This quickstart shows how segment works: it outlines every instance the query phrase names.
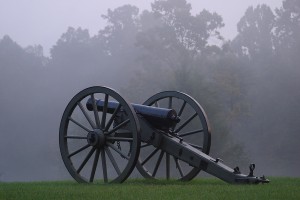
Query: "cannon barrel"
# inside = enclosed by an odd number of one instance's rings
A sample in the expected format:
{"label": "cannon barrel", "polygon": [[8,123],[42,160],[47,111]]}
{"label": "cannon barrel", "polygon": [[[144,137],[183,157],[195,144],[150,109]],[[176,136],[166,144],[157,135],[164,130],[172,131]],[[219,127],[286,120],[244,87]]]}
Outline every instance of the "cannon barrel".
{"label": "cannon barrel", "polygon": [[[173,109],[161,108],[143,105],[137,104],[133,104],[134,103],[131,104],[137,114],[139,114],[145,118],[150,124],[156,128],[163,130],[167,130],[175,125],[175,124],[180,122],[180,118],[177,114],[177,112]],[[115,101],[108,101],[107,108],[107,112],[111,114],[115,111],[119,105],[119,103]],[[103,111],[104,103],[104,101],[100,99],[96,99],[97,110],[99,111]],[[93,111],[93,105],[92,100],[91,98],[87,100],[86,106],[89,111]]]}

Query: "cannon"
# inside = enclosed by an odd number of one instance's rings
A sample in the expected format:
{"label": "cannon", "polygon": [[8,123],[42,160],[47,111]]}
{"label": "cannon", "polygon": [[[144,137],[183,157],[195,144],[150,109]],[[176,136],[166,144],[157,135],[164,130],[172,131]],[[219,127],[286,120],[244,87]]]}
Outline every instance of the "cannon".
{"label": "cannon", "polygon": [[190,96],[184,93],[175,91],[166,91],[158,93],[151,97],[142,104],[130,104],[117,92],[111,88],[100,86],[95,86],[84,89],[74,96],[68,104],[62,116],[59,132],[59,143],[62,159],[71,176],[79,183],[120,183],[126,180],[136,167],[143,177],[154,179],[176,179],[186,181],[193,179],[202,170],[226,182],[235,184],[266,183],[270,181],[264,176],[258,177],[254,175],[255,164],[250,164],[249,174],[242,174],[239,167],[231,168],[223,163],[222,159],[210,157],[209,153],[211,144],[211,129],[205,112],[198,102]]}

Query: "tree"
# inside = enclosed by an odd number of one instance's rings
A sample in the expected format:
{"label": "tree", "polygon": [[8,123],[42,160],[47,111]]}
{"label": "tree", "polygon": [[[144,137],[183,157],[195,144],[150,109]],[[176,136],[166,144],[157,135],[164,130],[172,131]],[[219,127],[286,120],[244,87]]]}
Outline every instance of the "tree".
{"label": "tree", "polygon": [[280,108],[278,113],[282,118],[282,134],[281,139],[278,143],[277,149],[275,150],[279,157],[283,162],[280,164],[285,166],[284,161],[287,160],[290,164],[291,171],[298,171],[295,166],[300,164],[300,162],[291,162],[295,156],[300,155],[300,150],[296,141],[300,139],[299,133],[300,129],[298,124],[300,116],[300,112],[298,104],[300,100],[300,92],[298,87],[300,84],[300,69],[299,65],[300,59],[299,57],[300,53],[300,2],[296,0],[284,0],[282,3],[282,7],[276,9],[276,20],[275,35],[276,41],[275,46],[276,52],[276,56],[274,60],[276,68],[277,74],[272,76],[277,78],[276,85],[274,85],[278,90],[276,93],[280,102]]}
{"label": "tree", "polygon": [[[53,100],[54,95],[49,95],[50,91],[44,89],[49,87],[45,78],[50,75],[45,73],[47,67],[44,62],[46,59],[41,52],[37,54],[27,48],[23,48],[8,36],[4,36],[0,41],[0,120],[0,151],[0,157],[7,162],[1,162],[1,171],[5,172],[5,176],[0,177],[4,180],[12,180],[21,179],[22,174],[32,173],[32,178],[36,173],[35,169],[40,170],[41,166],[35,168],[33,162],[46,157],[43,150],[47,149],[48,139],[52,137],[52,134],[47,134],[51,128],[49,120],[46,120],[53,109],[54,105]],[[15,143],[13,151],[8,154],[6,149],[11,149],[13,143]],[[41,134],[37,134],[35,130],[42,130]],[[13,163],[22,162],[22,165],[14,165]],[[50,104],[45,103],[50,99],[52,99]],[[19,141],[16,141],[16,138],[23,138]],[[47,139],[47,142],[42,141]]]}
{"label": "tree", "polygon": [[201,12],[194,16],[191,13],[191,5],[184,0],[178,0],[172,1],[169,0],[165,1],[155,1],[152,5],[152,11],[155,16],[159,18],[162,22],[162,26],[165,26],[171,28],[175,34],[178,41],[184,47],[189,50],[193,50],[197,52],[202,52],[207,47],[209,38],[215,37],[218,39],[222,39],[222,38],[218,30],[219,29],[224,26],[221,16],[215,13],[211,13],[206,10],[201,11]]}
{"label": "tree", "polygon": [[112,10],[109,9],[106,15],[102,15],[102,18],[106,20],[107,24],[103,29],[99,31],[98,35],[93,38],[93,41],[100,46],[102,51],[104,52],[104,56],[100,62],[100,66],[106,69],[106,75],[110,80],[108,81],[110,86],[118,87],[126,83],[135,76],[134,70],[136,70],[135,63],[136,56],[139,54],[139,50],[135,47],[135,38],[139,30],[139,10],[137,7],[129,5],[125,5]]}
{"label": "tree", "polygon": [[[148,74],[150,70],[156,72],[163,69],[167,77],[169,73],[172,76],[174,71],[179,70],[188,71],[196,65],[195,61],[196,57],[204,57],[215,52],[216,48],[208,43],[208,40],[213,37],[221,38],[221,37],[218,31],[223,25],[222,18],[215,13],[212,14],[205,10],[194,16],[191,13],[191,5],[184,0],[168,1],[155,1],[152,5],[152,13],[144,12],[140,19],[149,19],[147,20],[142,20],[141,31],[137,36],[137,40],[136,44],[142,49],[142,54],[139,59],[140,63]],[[153,27],[149,27],[148,21],[150,21]],[[178,82],[182,82],[182,80],[178,80]]]}
{"label": "tree", "polygon": [[[262,166],[268,168],[265,164],[265,160],[272,164],[272,169],[269,169],[270,173],[279,173],[283,167],[291,169],[287,171],[291,174],[297,174],[294,166],[295,163],[290,155],[300,155],[295,141],[298,137],[299,128],[296,124],[299,117],[297,104],[300,100],[300,95],[298,87],[299,83],[299,42],[299,1],[285,0],[281,8],[276,9],[275,14],[265,5],[260,5],[255,8],[249,7],[238,24],[238,35],[231,43],[238,58],[248,70],[247,76],[244,76],[246,87],[245,99],[252,103],[249,106],[248,116],[239,120],[241,130],[244,131],[244,141],[251,141],[255,139],[255,146],[250,142],[245,142],[245,149],[252,155],[260,155],[259,157],[255,156]],[[251,134],[251,138],[246,136]]]}
{"label": "tree", "polygon": [[275,45],[277,54],[281,59],[286,61],[290,60],[290,62],[295,63],[299,62],[299,56],[298,52],[300,51],[300,41],[299,37],[300,33],[300,2],[296,0],[284,0],[281,8],[276,9],[276,22],[275,33],[276,41]]}
{"label": "tree", "polygon": [[52,62],[59,62],[65,66],[65,67],[69,66],[73,66],[74,68],[74,64],[80,64],[78,65],[85,63],[90,56],[91,51],[90,47],[91,45],[91,41],[88,30],[79,28],[76,29],[72,27],[69,27],[66,33],[63,33],[61,37],[57,42],[51,49],[50,53],[51,53]]}
{"label": "tree", "polygon": [[[241,114],[240,107],[241,95],[240,93],[238,71],[237,57],[232,53],[210,43],[209,40],[212,38],[223,41],[222,37],[218,31],[224,25],[221,18],[218,14],[209,12],[204,10],[195,15],[191,15],[191,5],[184,0],[161,0],[153,2],[151,11],[143,12],[140,17],[140,31],[137,35],[136,40],[136,44],[140,49],[140,53],[137,60],[139,65],[137,76],[131,83],[126,92],[135,102],[140,102],[157,92],[164,90],[176,90],[188,93],[200,102],[208,114],[209,118],[213,125],[213,133],[218,136],[213,138],[212,153],[213,155],[217,152],[230,160],[234,161],[240,158],[242,160],[243,151],[240,145],[237,145],[230,134],[231,126],[232,122],[237,115]],[[227,61],[229,66],[222,67]],[[231,69],[225,76],[224,71]]]}
{"label": "tree", "polygon": [[[7,90],[6,84],[10,83],[14,83],[14,85],[18,85],[22,86],[22,85],[25,80],[28,82],[33,82],[32,77],[34,75],[41,71],[41,67],[43,64],[46,58],[42,56],[38,56],[31,52],[28,52],[15,42],[8,36],[4,36],[0,42],[0,73],[2,76],[0,80],[0,87],[2,92]],[[16,77],[20,76],[24,77],[22,81]]]}
{"label": "tree", "polygon": [[245,14],[237,24],[238,32],[238,36],[234,39],[233,44],[235,47],[238,54],[242,57],[247,57],[252,60],[266,60],[266,58],[270,58],[273,54],[273,35],[272,33],[275,21],[275,16],[269,6],[262,4],[264,5],[258,5],[256,8],[250,7],[246,10]]}
{"label": "tree", "polygon": [[102,15],[102,18],[106,20],[108,25],[104,29],[99,31],[98,38],[100,42],[104,45],[107,55],[113,56],[111,55],[119,56],[131,49],[134,45],[134,39],[138,30],[138,18],[139,10],[137,7],[129,5],[126,5],[119,7],[114,10],[113,11],[109,9],[106,15]]}

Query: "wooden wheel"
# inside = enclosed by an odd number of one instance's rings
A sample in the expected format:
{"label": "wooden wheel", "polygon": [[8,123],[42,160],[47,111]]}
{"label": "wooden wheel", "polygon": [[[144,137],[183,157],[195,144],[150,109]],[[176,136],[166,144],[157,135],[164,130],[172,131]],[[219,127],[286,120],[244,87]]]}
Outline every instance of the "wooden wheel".
{"label": "wooden wheel", "polygon": [[[204,111],[197,101],[188,95],[180,92],[172,91],[166,91],[154,95],[144,102],[144,105],[158,107],[175,109],[181,119],[177,125],[170,130],[170,133],[179,137],[183,138],[183,141],[187,142],[194,147],[199,149],[206,154],[209,154],[211,142],[211,134],[209,124],[206,115]],[[200,169],[193,167],[169,154],[146,143],[142,143],[139,159],[137,164],[137,168],[144,178],[158,178],[175,179],[187,181],[193,179],[200,171]]]}
{"label": "wooden wheel", "polygon": [[[64,163],[71,176],[78,182],[102,182],[106,183],[113,182],[122,182],[130,175],[136,164],[139,155],[140,145],[139,133],[140,129],[136,114],[131,105],[126,102],[118,93],[111,89],[106,87],[95,86],[83,90],[73,97],[67,106],[62,116],[59,133],[59,142],[61,154]],[[116,101],[119,105],[113,112],[108,110],[108,101]],[[103,109],[99,110],[96,103],[99,98],[104,101]],[[90,111],[86,107],[87,100],[92,102],[92,107]]]}

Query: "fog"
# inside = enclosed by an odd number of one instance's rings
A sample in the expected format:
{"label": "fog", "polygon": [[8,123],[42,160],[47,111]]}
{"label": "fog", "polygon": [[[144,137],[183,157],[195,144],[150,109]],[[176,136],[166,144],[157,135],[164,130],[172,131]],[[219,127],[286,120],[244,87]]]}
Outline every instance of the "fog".
{"label": "fog", "polygon": [[[64,4],[59,7],[56,2],[51,5],[57,7],[57,17],[53,14],[45,18],[39,13],[24,13],[32,18],[40,17],[47,28],[42,28],[40,22],[33,29],[25,27],[20,18],[11,19],[3,21],[4,17],[12,17],[8,11],[1,12],[0,23],[4,28],[0,30],[0,181],[30,181],[71,179],[64,166],[59,152],[58,131],[62,114],[68,103],[75,94],[84,88],[95,85],[109,86],[119,91],[130,102],[141,103],[155,93],[165,90],[178,90],[188,93],[198,101],[206,111],[212,127],[212,142],[211,155],[222,159],[232,167],[239,165],[244,173],[248,173],[248,163],[255,163],[257,167],[255,175],[278,176],[299,176],[300,159],[299,132],[300,73],[299,62],[300,44],[299,3],[291,0],[279,1],[243,1],[243,4],[235,2],[237,12],[233,14],[230,4],[222,6],[216,1],[210,4],[184,0],[170,1],[160,1],[154,2],[128,1],[126,6],[120,1],[105,5],[89,14],[79,12],[75,21],[65,19],[72,18],[72,13],[65,13],[64,17],[59,17]],[[15,1],[5,2],[1,8],[15,8],[17,12],[22,6],[17,6]],[[22,7],[41,6],[47,11],[48,2],[39,3],[35,2]],[[91,7],[101,7],[95,1],[81,9]],[[99,26],[88,24],[88,20],[99,21]],[[79,11],[78,5],[67,5],[75,11]],[[135,171],[133,177],[140,176]]]}
{"label": "fog", "polygon": [[[69,26],[76,27],[80,27],[84,29],[88,29],[91,35],[98,34],[99,29],[103,28],[106,24],[105,20],[101,18],[101,15],[106,13],[108,9],[114,9],[120,6],[127,4],[133,5],[138,7],[142,10],[146,9],[150,11],[153,0],[126,0],[102,1],[92,0],[88,2],[81,0],[74,1],[70,0],[61,1],[57,0],[37,1],[39,0],[27,1],[10,0],[10,1],[0,0],[1,5],[0,10],[0,39],[6,34],[13,38],[16,42],[22,46],[41,44],[44,49],[44,55],[50,56],[50,49],[61,35]],[[199,1],[197,0],[188,0],[192,5],[192,13],[195,14],[204,8],[212,12],[216,12],[222,16],[226,26],[220,30],[225,38],[232,39],[237,33],[236,24],[244,13],[248,6],[254,6],[265,3],[273,9],[281,5],[282,0],[247,0],[243,1],[235,0],[228,0],[225,5],[222,0]]]}

